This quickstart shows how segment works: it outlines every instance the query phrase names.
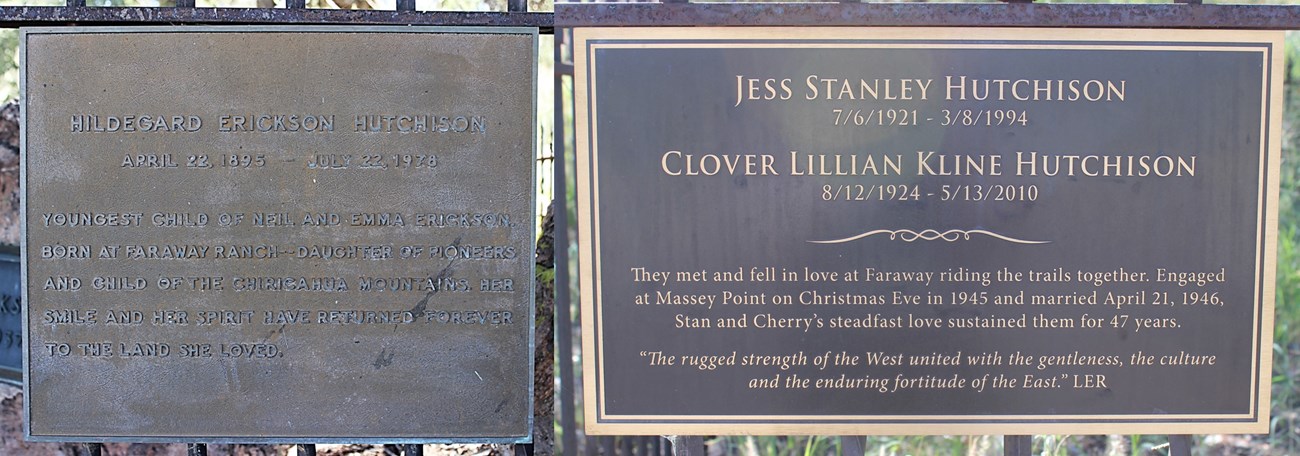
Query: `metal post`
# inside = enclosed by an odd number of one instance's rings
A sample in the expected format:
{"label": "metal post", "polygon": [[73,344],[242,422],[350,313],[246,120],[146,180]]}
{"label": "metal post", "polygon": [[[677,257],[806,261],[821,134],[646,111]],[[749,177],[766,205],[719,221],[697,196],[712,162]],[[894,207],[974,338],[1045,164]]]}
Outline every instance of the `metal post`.
{"label": "metal post", "polygon": [[514,450],[514,456],[533,456],[534,452],[534,444],[513,444]]}
{"label": "metal post", "polygon": [[673,456],[707,456],[702,436],[679,436],[665,436],[672,444]]}
{"label": "metal post", "polygon": [[841,456],[863,456],[865,453],[865,437],[859,436],[841,436]]}
{"label": "metal post", "polygon": [[528,12],[528,0],[507,0],[507,12]]}
{"label": "metal post", "polygon": [[316,456],[316,446],[313,444],[301,444],[297,446],[297,456]]}
{"label": "metal post", "polygon": [[1169,456],[1190,456],[1191,452],[1192,440],[1191,435],[1168,435],[1169,445]]}
{"label": "metal post", "polygon": [[1004,438],[1004,456],[1032,456],[1032,436],[1028,436],[1022,435],[1018,436],[1014,435],[1006,435]]}
{"label": "metal post", "polygon": [[88,456],[102,456],[103,452],[103,444],[99,443],[86,443],[85,448]]}
{"label": "metal post", "polygon": [[187,444],[187,456],[208,456],[207,444],[198,443],[196,444]]}
{"label": "metal post", "polygon": [[285,5],[287,9],[306,9],[306,0],[286,0]]}
{"label": "metal post", "polygon": [[558,404],[559,418],[563,434],[561,443],[564,454],[580,455],[574,405],[581,396],[581,392],[577,391],[573,360],[571,301],[569,271],[566,166],[566,149],[564,117],[567,105],[564,100],[562,87],[567,68],[572,75],[571,66],[565,65],[563,48],[570,45],[568,29],[556,29],[553,51],[555,96],[554,101],[554,169],[555,229],[554,233],[555,281],[555,309],[554,313],[557,359],[560,381]]}
{"label": "metal post", "polygon": [[416,0],[397,0],[396,7],[397,11],[416,11]]}
{"label": "metal post", "polygon": [[408,444],[403,446],[403,456],[423,456],[423,445],[417,444]]}

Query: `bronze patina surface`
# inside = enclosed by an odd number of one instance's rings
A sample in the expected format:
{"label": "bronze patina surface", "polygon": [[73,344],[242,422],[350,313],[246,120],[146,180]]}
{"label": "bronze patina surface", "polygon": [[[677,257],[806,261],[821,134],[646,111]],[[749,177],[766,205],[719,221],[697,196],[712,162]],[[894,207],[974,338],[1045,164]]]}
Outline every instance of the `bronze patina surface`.
{"label": "bronze patina surface", "polygon": [[170,28],[26,30],[23,37],[25,103],[24,194],[28,433],[35,440],[142,440],[284,442],[371,441],[524,441],[530,435],[534,96],[536,29],[186,27]]}

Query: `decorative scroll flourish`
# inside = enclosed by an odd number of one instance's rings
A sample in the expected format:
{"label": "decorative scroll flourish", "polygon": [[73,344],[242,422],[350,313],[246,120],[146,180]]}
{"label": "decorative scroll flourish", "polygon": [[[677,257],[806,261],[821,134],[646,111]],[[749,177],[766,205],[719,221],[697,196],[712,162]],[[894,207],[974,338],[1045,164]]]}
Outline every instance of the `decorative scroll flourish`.
{"label": "decorative scroll flourish", "polygon": [[907,229],[891,230],[881,229],[869,231],[855,236],[841,239],[820,241],[814,240],[807,242],[822,244],[832,244],[845,243],[880,234],[888,234],[890,240],[901,240],[905,242],[913,242],[918,240],[931,241],[941,240],[949,242],[954,242],[960,240],[970,240],[972,234],[979,234],[1018,244],[1043,244],[1048,243],[1052,241],[1038,241],[1018,239],[985,230],[963,230],[953,229],[941,232],[933,229],[926,229],[919,232]]}

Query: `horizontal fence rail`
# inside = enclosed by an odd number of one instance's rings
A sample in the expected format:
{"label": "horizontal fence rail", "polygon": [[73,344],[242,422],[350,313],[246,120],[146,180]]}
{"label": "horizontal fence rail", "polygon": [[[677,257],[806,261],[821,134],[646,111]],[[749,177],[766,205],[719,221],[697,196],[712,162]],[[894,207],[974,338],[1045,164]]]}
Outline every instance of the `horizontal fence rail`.
{"label": "horizontal fence rail", "polygon": [[597,3],[557,3],[555,25],[559,27],[632,26],[916,26],[1151,28],[1270,29],[1300,29],[1300,5],[1240,5],[1169,3],[1163,4],[1084,4],[989,3]]}
{"label": "horizontal fence rail", "polygon": [[84,0],[69,0],[67,6],[0,6],[0,27],[79,25],[134,25],[217,24],[274,24],[297,25],[324,24],[377,25],[496,26],[538,27],[544,35],[553,31],[553,14],[549,12],[528,12],[526,0],[507,0],[507,12],[451,11],[415,11],[415,0],[397,0],[397,10],[322,9],[306,8],[304,0],[287,0],[287,8],[252,8],[194,7],[194,0],[180,0],[177,7],[87,7]]}

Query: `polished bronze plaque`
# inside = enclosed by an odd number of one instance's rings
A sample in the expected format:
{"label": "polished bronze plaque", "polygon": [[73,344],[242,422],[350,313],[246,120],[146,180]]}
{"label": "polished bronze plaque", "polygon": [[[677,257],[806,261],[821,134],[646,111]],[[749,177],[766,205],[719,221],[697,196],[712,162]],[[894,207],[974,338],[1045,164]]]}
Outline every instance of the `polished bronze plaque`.
{"label": "polished bronze plaque", "polygon": [[823,433],[842,434],[1206,433],[1267,431],[1280,134],[1281,34],[1236,32],[809,28],[801,29],[581,29],[576,32],[578,195],[587,428],[592,433],[709,434]]}
{"label": "polished bronze plaque", "polygon": [[22,36],[25,137],[23,161],[26,328],[28,432],[36,440],[156,440],[274,442],[381,441],[386,442],[527,441],[531,417],[531,377],[535,29],[377,28],[189,28],[27,29]]}

